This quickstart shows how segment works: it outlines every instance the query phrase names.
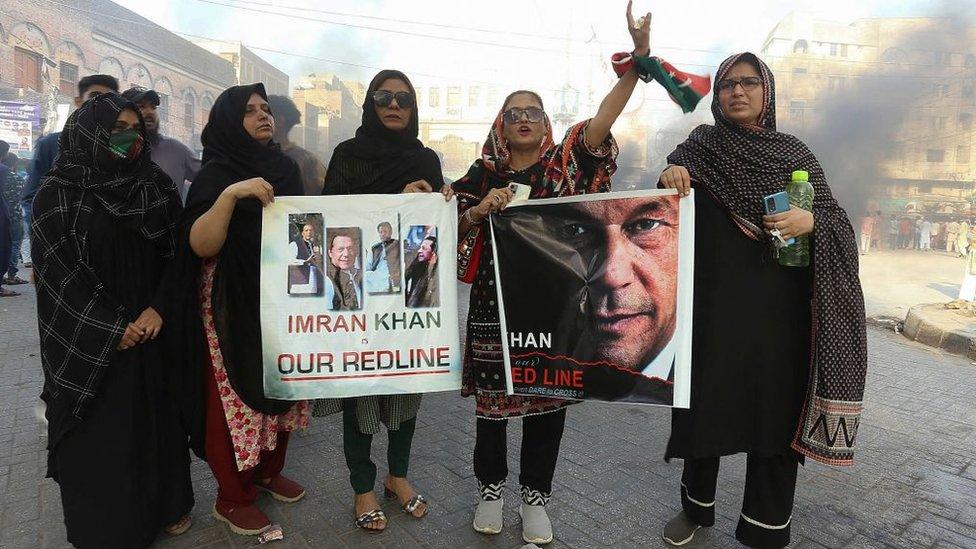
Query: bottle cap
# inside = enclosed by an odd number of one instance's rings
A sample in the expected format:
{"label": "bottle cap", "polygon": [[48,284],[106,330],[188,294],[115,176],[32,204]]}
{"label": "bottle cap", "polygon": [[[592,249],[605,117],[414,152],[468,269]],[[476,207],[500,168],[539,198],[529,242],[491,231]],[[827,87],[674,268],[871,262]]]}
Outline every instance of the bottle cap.
{"label": "bottle cap", "polygon": [[802,170],[797,170],[792,172],[792,181],[801,181],[805,182],[809,180],[809,172]]}

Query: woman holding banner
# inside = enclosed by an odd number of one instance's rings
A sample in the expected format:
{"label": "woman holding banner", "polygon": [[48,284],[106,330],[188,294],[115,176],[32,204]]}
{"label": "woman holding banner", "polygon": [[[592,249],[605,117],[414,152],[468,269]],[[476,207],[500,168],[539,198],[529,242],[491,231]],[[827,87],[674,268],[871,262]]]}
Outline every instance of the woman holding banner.
{"label": "woman holding banner", "polygon": [[189,192],[181,227],[180,267],[184,289],[174,300],[174,319],[181,324],[171,334],[176,352],[172,364],[181,365],[184,411],[195,453],[206,459],[218,483],[218,495],[212,513],[233,531],[247,536],[262,533],[272,523],[254,503],[259,489],[282,502],[294,502],[304,497],[305,489],[282,474],[290,432],[308,424],[308,403],[274,400],[264,397],[259,301],[260,245],[263,208],[278,196],[301,196],[303,189],[297,166],[272,140],[274,125],[263,83],[230,87],[217,98],[202,134],[203,166]]}
{"label": "woman holding banner", "polygon": [[[699,126],[668,158],[670,166],[660,177],[661,184],[685,194],[693,187],[696,192],[695,279],[691,409],[674,410],[666,459],[684,459],[681,487],[682,512],[665,526],[663,539],[676,546],[689,542],[698,528],[714,524],[716,480],[721,456],[744,452],[748,454],[744,500],[735,538],[750,547],[783,547],[789,543],[797,466],[805,456],[833,465],[851,465],[867,367],[863,295],[858,278],[858,250],[850,220],[832,196],[822,168],[807,146],[793,136],[776,131],[774,79],[768,67],[752,53],[731,56],[717,68],[712,106],[715,124]],[[787,213],[764,215],[764,197],[782,191],[794,170],[806,170],[814,189],[812,212],[793,206]],[[809,235],[813,249],[810,267],[781,266],[773,256],[772,229],[787,239]]]}
{"label": "woman holding banner", "polygon": [[[374,77],[369,86],[363,104],[362,122],[355,137],[341,143],[336,147],[329,165],[322,194],[327,195],[412,193],[417,192],[442,192],[448,201],[453,195],[450,187],[444,185],[439,158],[434,151],[424,146],[418,138],[419,128],[415,88],[404,73],[394,70],[383,70]],[[355,493],[354,509],[356,526],[370,532],[380,532],[386,528],[387,519],[374,494],[376,467],[370,456],[372,438],[380,429],[381,424],[386,426],[389,438],[388,453],[389,475],[383,483],[386,497],[396,497],[405,512],[417,518],[425,517],[428,509],[427,499],[406,480],[417,414],[421,401],[421,394],[406,394],[318,400],[313,415],[320,416],[343,412],[343,445],[351,483]]]}
{"label": "woman holding banner", "polygon": [[[553,141],[552,129],[539,94],[521,89],[507,96],[483,146],[482,155],[453,187],[459,198],[460,221],[459,278],[472,284],[465,351],[462,396],[476,396],[477,435],[474,453],[474,468],[479,484],[480,499],[472,525],[477,532],[499,534],[503,526],[503,490],[507,475],[506,429],[509,418],[523,418],[520,477],[522,503],[520,507],[524,540],[529,543],[550,543],[553,538],[552,525],[544,507],[551,497],[552,481],[566,415],[565,407],[573,402],[545,397],[507,396],[490,236],[487,230],[487,216],[503,209],[513,197],[512,183],[529,186],[531,199],[609,191],[618,148],[609,131],[636,87],[638,76],[633,69],[624,74],[602,102],[594,118],[572,125],[559,145]],[[650,13],[636,23],[627,7],[628,26],[637,56],[649,55]]]}

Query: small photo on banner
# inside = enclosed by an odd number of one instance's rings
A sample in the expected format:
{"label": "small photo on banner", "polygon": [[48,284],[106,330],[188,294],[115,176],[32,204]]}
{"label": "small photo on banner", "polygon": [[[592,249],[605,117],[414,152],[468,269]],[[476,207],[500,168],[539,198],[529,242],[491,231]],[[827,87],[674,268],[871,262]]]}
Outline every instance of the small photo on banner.
{"label": "small photo on banner", "polygon": [[399,213],[393,213],[379,217],[375,226],[376,230],[375,237],[367,255],[364,281],[367,293],[371,295],[391,295],[400,294],[402,286],[401,265],[401,244],[399,234],[400,228]]}
{"label": "small photo on banner", "polygon": [[289,296],[323,296],[325,282],[323,272],[323,215],[318,213],[289,214],[288,233],[289,261],[287,267],[287,292]]}
{"label": "small photo on banner", "polygon": [[409,229],[404,245],[405,271],[405,303],[408,308],[421,308],[438,307],[440,303],[439,295],[438,248],[437,227],[430,225],[413,225]]}
{"label": "small photo on banner", "polygon": [[331,303],[331,311],[357,311],[363,309],[363,276],[361,252],[362,242],[362,230],[358,227],[330,227],[325,230],[328,248],[327,272],[328,280],[327,284],[331,284],[333,296]]}
{"label": "small photo on banner", "polygon": [[688,407],[690,393],[691,312],[693,291],[694,227],[693,197],[679,198],[674,189],[608,193],[521,202],[490,216],[508,393],[559,398]]}

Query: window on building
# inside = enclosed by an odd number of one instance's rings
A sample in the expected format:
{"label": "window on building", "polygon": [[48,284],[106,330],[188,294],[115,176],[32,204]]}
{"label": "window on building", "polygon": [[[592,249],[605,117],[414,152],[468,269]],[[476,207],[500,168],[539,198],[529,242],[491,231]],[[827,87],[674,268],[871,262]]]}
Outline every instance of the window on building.
{"label": "window on building", "polygon": [[976,93],[974,90],[974,85],[971,84],[963,86],[962,93],[963,97],[968,99],[972,99]]}
{"label": "window on building", "polygon": [[945,158],[945,150],[941,149],[928,149],[926,152],[926,162],[939,163],[944,162]]}
{"label": "window on building", "polygon": [[829,91],[840,91],[845,89],[846,85],[846,77],[830,76],[827,81]]}
{"label": "window on building", "polygon": [[479,102],[480,94],[480,86],[471,86],[468,90],[468,106],[473,107],[478,106]]}
{"label": "window on building", "polygon": [[194,127],[194,118],[195,102],[193,96],[187,92],[184,97],[184,106],[183,127],[192,130]]}
{"label": "window on building", "polygon": [[931,194],[934,186],[930,183],[919,183],[916,188],[917,188],[917,193],[922,194]]}
{"label": "window on building", "polygon": [[938,116],[936,117],[930,117],[929,122],[929,126],[930,130],[944,130],[946,127],[947,117],[943,116]]}
{"label": "window on building", "polygon": [[848,55],[848,45],[846,44],[841,44],[840,47],[840,56],[845,57],[849,56]]}
{"label": "window on building", "polygon": [[460,106],[461,102],[461,87],[456,86],[452,86],[447,88],[447,96],[446,100],[449,107],[455,107]]}
{"label": "window on building", "polygon": [[948,66],[951,64],[951,52],[941,51],[936,51],[935,54],[935,63],[939,65]]}
{"label": "window on building", "polygon": [[838,56],[839,52],[839,44],[835,43],[830,43],[829,46],[829,55],[832,56]]}
{"label": "window on building", "polygon": [[804,118],[805,102],[803,101],[790,101],[789,108],[789,119],[796,122],[802,122]]}
{"label": "window on building", "polygon": [[968,54],[965,58],[964,65],[967,68],[972,68],[976,67],[976,55],[972,54]]}
{"label": "window on building", "polygon": [[795,67],[792,71],[794,75],[806,75],[807,73],[807,68],[803,67]]}
{"label": "window on building", "polygon": [[903,63],[906,61],[907,57],[904,51],[898,48],[887,48],[882,55],[882,61],[888,63]]}
{"label": "window on building", "polygon": [[793,53],[799,53],[803,54],[808,53],[809,48],[808,44],[806,40],[800,39],[795,42],[793,48]]}
{"label": "window on building", "polygon": [[439,87],[431,87],[429,90],[429,106],[433,108],[438,108],[440,105],[440,92]]}
{"label": "window on building", "polygon": [[498,89],[495,87],[489,87],[487,94],[487,104],[491,107],[498,108],[502,107],[500,105],[496,107],[495,106],[498,101]]}
{"label": "window on building", "polygon": [[935,97],[939,98],[943,98],[948,97],[949,93],[949,86],[946,84],[934,84],[934,93]]}
{"label": "window on building", "polygon": [[41,70],[42,56],[34,52],[15,47],[14,51],[15,73],[15,86],[19,88],[28,88],[39,91],[41,90]]}
{"label": "window on building", "polygon": [[204,97],[201,102],[200,115],[201,124],[199,125],[202,127],[206,125],[209,119],[209,115],[211,110],[213,106],[213,100],[208,97]]}
{"label": "window on building", "polygon": [[971,149],[970,145],[958,145],[956,149],[956,156],[955,160],[957,164],[969,164],[971,156]]}
{"label": "window on building", "polygon": [[959,126],[961,130],[971,130],[973,127],[973,113],[960,113],[958,118]]}
{"label": "window on building", "polygon": [[59,65],[59,90],[61,94],[70,97],[74,97],[77,92],[77,84],[79,79],[78,66],[73,64],[61,61]]}
{"label": "window on building", "polygon": [[160,104],[157,109],[158,118],[162,122],[167,122],[169,114],[169,97],[167,94],[156,92],[159,96],[160,100]]}

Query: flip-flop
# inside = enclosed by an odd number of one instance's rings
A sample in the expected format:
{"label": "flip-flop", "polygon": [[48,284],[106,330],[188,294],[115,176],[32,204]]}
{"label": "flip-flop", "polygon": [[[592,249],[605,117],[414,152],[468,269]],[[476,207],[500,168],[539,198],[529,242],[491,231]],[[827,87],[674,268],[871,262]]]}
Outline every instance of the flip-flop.
{"label": "flip-flop", "polygon": [[0,297],[12,297],[22,295],[18,292],[17,292],[0,288]]}

